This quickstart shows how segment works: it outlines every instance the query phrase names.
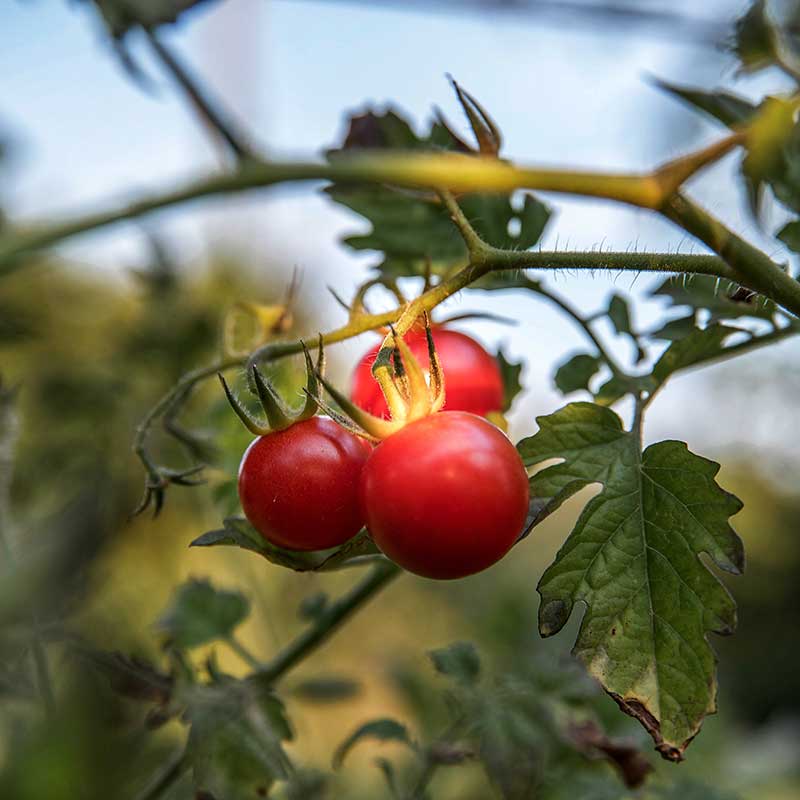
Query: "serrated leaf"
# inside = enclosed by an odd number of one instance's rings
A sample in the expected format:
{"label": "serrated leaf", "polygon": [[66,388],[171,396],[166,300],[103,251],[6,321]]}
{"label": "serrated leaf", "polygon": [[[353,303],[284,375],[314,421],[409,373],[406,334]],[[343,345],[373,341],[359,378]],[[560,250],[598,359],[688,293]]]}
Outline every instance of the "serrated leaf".
{"label": "serrated leaf", "polygon": [[[467,257],[466,248],[447,212],[435,195],[372,185],[334,184],[324,190],[332,199],[364,217],[372,224],[369,233],[347,237],[344,242],[355,250],[375,250],[384,254],[378,268],[386,276],[421,275],[426,272],[428,259],[434,274],[441,274]],[[512,205],[510,196],[505,194],[471,194],[459,198],[462,209],[477,231],[487,242],[497,247],[526,250],[539,240],[550,215],[549,208],[527,193],[519,210]],[[417,136],[407,121],[394,109],[381,114],[372,111],[352,117],[342,149],[329,151],[329,158],[334,160],[348,149],[365,148],[416,150],[462,149],[440,124],[434,124],[426,136]]]}
{"label": "serrated leaf", "polygon": [[480,676],[481,665],[478,653],[474,645],[470,642],[456,642],[445,648],[430,651],[429,655],[436,671],[453,679],[457,682],[464,685],[472,685],[476,683]]}
{"label": "serrated leaf", "polygon": [[515,398],[523,389],[520,378],[523,366],[522,362],[512,362],[507,359],[502,349],[500,349],[495,356],[499,366],[503,384],[503,405],[501,409],[502,412],[507,412],[511,407]]}
{"label": "serrated leaf", "polygon": [[352,748],[363,739],[376,739],[382,741],[395,741],[405,744],[414,749],[414,745],[405,726],[390,718],[382,718],[365,723],[358,728],[339,745],[333,757],[333,769],[339,769]]}
{"label": "serrated leaf", "polygon": [[380,552],[365,529],[340,547],[321,551],[294,551],[279,547],[264,539],[246,519],[238,517],[229,517],[224,520],[224,528],[207,532],[191,542],[190,546],[204,547],[223,546],[234,546],[254,552],[274,564],[297,571],[331,571],[372,556],[379,556]]}
{"label": "serrated leaf", "polygon": [[544,469],[532,478],[540,494],[552,497],[549,508],[554,509],[585,486],[600,482],[603,490],[587,504],[568,539],[540,580],[540,631],[544,637],[557,633],[566,623],[576,602],[585,603],[587,607],[573,652],[623,709],[644,724],[664,758],[679,760],[707,714],[716,711],[715,656],[706,638],[707,632],[732,633],[736,624],[735,604],[725,588],[698,557],[704,552],[721,568],[738,575],[744,567],[743,547],[727,519],[741,509],[741,502],[714,482],[720,465],[691,453],[683,442],[663,441],[641,450],[637,436],[623,429],[620,418],[608,409],[591,403],[574,403],[538,420],[540,431],[517,446],[527,467],[555,458],[562,462]]}
{"label": "serrated leaf", "polygon": [[564,395],[579,390],[588,390],[589,384],[591,380],[601,368],[603,362],[600,358],[587,354],[576,354],[558,367],[554,376],[554,384]]}
{"label": "serrated leaf", "polygon": [[193,768],[196,788],[226,800],[235,800],[265,796],[273,781],[287,778],[290,773],[290,764],[281,743],[293,737],[281,703],[268,688],[254,680],[244,681],[228,680],[218,684],[191,686],[184,695],[187,705],[186,718],[191,723],[186,751]]}
{"label": "serrated leaf", "polygon": [[689,105],[713,117],[727,126],[731,127],[748,122],[757,113],[757,107],[744,98],[736,94],[722,90],[711,92],[676,85],[657,79],[655,82],[658,87],[675,96]]}
{"label": "serrated leaf", "polygon": [[229,637],[233,631],[249,614],[250,606],[248,601],[240,592],[220,590],[213,587],[209,581],[193,579],[188,581],[177,589],[168,607],[156,623],[156,627],[166,635],[171,645],[180,649],[193,648],[214,640]]}
{"label": "serrated leaf", "polygon": [[800,221],[795,220],[786,224],[777,234],[777,238],[785,244],[796,253],[800,253]]}

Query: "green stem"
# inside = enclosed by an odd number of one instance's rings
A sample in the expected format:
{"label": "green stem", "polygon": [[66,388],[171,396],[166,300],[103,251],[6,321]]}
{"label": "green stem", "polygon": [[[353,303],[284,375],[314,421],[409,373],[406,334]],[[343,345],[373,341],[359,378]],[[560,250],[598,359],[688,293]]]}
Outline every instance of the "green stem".
{"label": "green stem", "polygon": [[251,150],[245,143],[245,138],[241,136],[226,114],[214,106],[201,89],[195,79],[154,30],[145,28],[145,33],[154,51],[162,63],[186,95],[191,105],[205,124],[220,136],[237,159],[241,160],[254,157]]}
{"label": "green stem", "polygon": [[158,478],[158,468],[148,453],[146,445],[149,432],[154,422],[170,410],[176,402],[182,399],[187,399],[191,388],[197,383],[218,373],[242,364],[242,359],[231,358],[222,360],[208,366],[194,370],[183,375],[177,382],[148,412],[138,425],[133,440],[133,450],[144,465],[150,476],[154,478]]}
{"label": "green stem", "polygon": [[[46,714],[51,717],[55,714],[56,704],[49,663],[46,651],[37,630],[35,629],[32,640],[32,652],[37,678],[37,682]],[[34,625],[36,629],[37,622],[34,619]]]}
{"label": "green stem", "polygon": [[264,666],[237,638],[232,634],[224,639],[226,643],[238,656],[254,670],[259,670]]}
{"label": "green stem", "polygon": [[595,347],[599,355],[606,363],[614,376],[620,378],[625,378],[629,377],[625,371],[611,355],[591,328],[588,320],[583,317],[569,304],[548,290],[538,286],[530,286],[531,291],[547,299],[559,308],[579,326]]}
{"label": "green stem", "polygon": [[349,591],[325,609],[313,625],[304,631],[269,663],[261,667],[256,674],[261,678],[269,682],[274,682],[326,641],[341,624],[395,577],[400,574],[400,568],[388,561],[377,563],[366,576]]}
{"label": "green stem", "polygon": [[188,757],[185,751],[181,751],[168,763],[162,773],[148,786],[144,790],[135,800],[155,800],[170,788],[189,769],[190,765]]}

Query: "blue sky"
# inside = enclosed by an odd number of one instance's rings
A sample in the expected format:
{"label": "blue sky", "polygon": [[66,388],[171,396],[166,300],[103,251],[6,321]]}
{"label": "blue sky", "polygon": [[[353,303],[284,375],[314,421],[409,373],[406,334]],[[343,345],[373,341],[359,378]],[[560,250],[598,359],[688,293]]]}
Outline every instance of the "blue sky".
{"label": "blue sky", "polygon": [[[719,135],[719,130],[653,89],[647,75],[714,86],[732,80],[733,61],[721,51],[663,37],[634,36],[614,29],[592,30],[563,19],[560,26],[545,26],[515,16],[497,19],[471,14],[447,15],[369,9],[360,3],[229,0],[198,10],[168,38],[272,156],[314,157],[341,133],[343,110],[391,101],[424,122],[436,104],[460,125],[462,121],[444,76],[451,73],[489,108],[506,135],[506,156],[525,162],[641,171]],[[0,37],[0,125],[19,141],[14,168],[2,193],[15,216],[28,219],[89,209],[163,187],[216,166],[217,156],[138,41],[134,49],[160,86],[156,96],[146,94],[131,83],[113,59],[89,8],[59,0],[5,1]],[[363,221],[328,204],[313,187],[305,186],[220,201],[162,214],[152,220],[193,262],[220,242],[236,248],[257,267],[266,261],[285,260],[287,272],[295,264],[346,294],[364,274],[371,257],[355,257],[337,245],[338,236],[363,227]],[[456,299],[456,308],[492,308],[522,319],[514,330],[483,323],[472,326],[489,343],[505,341],[513,353],[528,360],[527,381],[534,389],[516,411],[517,422],[554,409],[560,401],[549,382],[552,365],[584,346],[575,330],[549,308],[529,298],[472,297]],[[701,251],[679,231],[649,214],[601,202],[552,197],[557,212],[546,235],[545,247]],[[142,240],[135,226],[125,225],[71,242],[63,251],[74,261],[121,273],[142,258]],[[729,159],[691,187],[694,195],[739,231],[758,242],[760,234],[728,180],[736,160]],[[653,281],[628,275],[562,276],[550,280],[556,288],[586,308],[598,308],[613,289],[643,293]],[[705,377],[682,377],[651,413],[650,436],[687,434],[679,412],[681,398],[705,392]],[[730,429],[716,437],[701,417],[688,432],[713,449],[730,442]],[[778,86],[774,76],[746,82],[742,90],[756,96],[765,85]],[[337,311],[324,299],[319,311],[324,324],[335,324]],[[641,322],[657,318],[658,306],[649,303],[637,311]],[[703,5],[705,14],[733,4],[720,1]],[[352,355],[364,344],[343,349]]]}

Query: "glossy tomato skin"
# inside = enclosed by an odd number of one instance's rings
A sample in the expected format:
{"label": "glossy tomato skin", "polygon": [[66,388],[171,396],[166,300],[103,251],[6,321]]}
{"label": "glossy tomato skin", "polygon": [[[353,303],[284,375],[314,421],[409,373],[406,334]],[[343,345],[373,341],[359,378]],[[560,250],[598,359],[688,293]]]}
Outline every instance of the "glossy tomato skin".
{"label": "glossy tomato skin", "polygon": [[285,548],[296,550],[317,550],[336,546],[348,540],[360,530],[364,523],[360,509],[358,490],[361,473],[372,448],[366,441],[346,431],[329,418],[313,417],[287,428],[255,439],[245,452],[240,465],[238,483],[239,496],[246,518],[268,541]]}
{"label": "glossy tomato skin", "polygon": [[[483,416],[493,411],[501,411],[504,400],[504,389],[502,377],[496,359],[476,341],[464,333],[436,326],[433,330],[433,338],[445,378],[445,409],[449,411],[461,410]],[[379,417],[388,418],[389,414],[383,394],[370,371],[380,347],[379,343],[363,357],[354,371],[351,390],[351,399],[361,408]],[[406,342],[425,370],[429,368],[427,337],[424,330],[414,329],[405,336]]]}
{"label": "glossy tomato skin", "polygon": [[517,451],[505,435],[485,419],[465,412],[445,411],[423,418],[408,425],[376,446],[365,465],[361,481],[361,500],[368,529],[382,552],[406,570],[425,577],[440,579],[460,578],[486,569],[504,556],[522,532],[528,511],[529,489],[527,474]]}

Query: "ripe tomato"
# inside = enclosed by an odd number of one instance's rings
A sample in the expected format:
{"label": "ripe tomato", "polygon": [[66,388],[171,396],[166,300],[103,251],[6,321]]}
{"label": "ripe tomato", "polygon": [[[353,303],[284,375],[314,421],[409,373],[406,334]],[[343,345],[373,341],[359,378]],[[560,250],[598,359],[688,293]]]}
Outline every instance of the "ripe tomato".
{"label": "ripe tomato", "polygon": [[324,417],[313,417],[283,430],[273,432],[255,439],[245,452],[239,469],[238,490],[244,513],[253,526],[271,543],[293,550],[316,550],[337,546],[354,536],[363,526],[358,493],[360,475],[372,448],[366,441],[346,431],[332,420]]}
{"label": "ripe tomato", "polygon": [[[433,338],[440,361],[445,383],[445,409],[451,411],[466,411],[483,416],[490,412],[502,410],[504,398],[504,386],[497,361],[477,341],[462,333],[437,326],[433,331]],[[371,369],[380,348],[380,343],[370,350],[358,364],[352,377],[351,398],[356,405],[378,417],[389,418],[389,412],[380,387],[371,374]],[[427,338],[424,329],[415,328],[404,337],[410,349],[425,370],[429,369]]]}
{"label": "ripe tomato", "polygon": [[527,474],[517,451],[504,434],[485,419],[465,412],[453,411],[434,414],[411,423],[375,446],[362,473],[360,494],[367,526],[375,542],[388,557],[407,570],[426,577],[444,579],[463,577],[483,570],[503,557],[522,532],[528,511],[529,489]]}

